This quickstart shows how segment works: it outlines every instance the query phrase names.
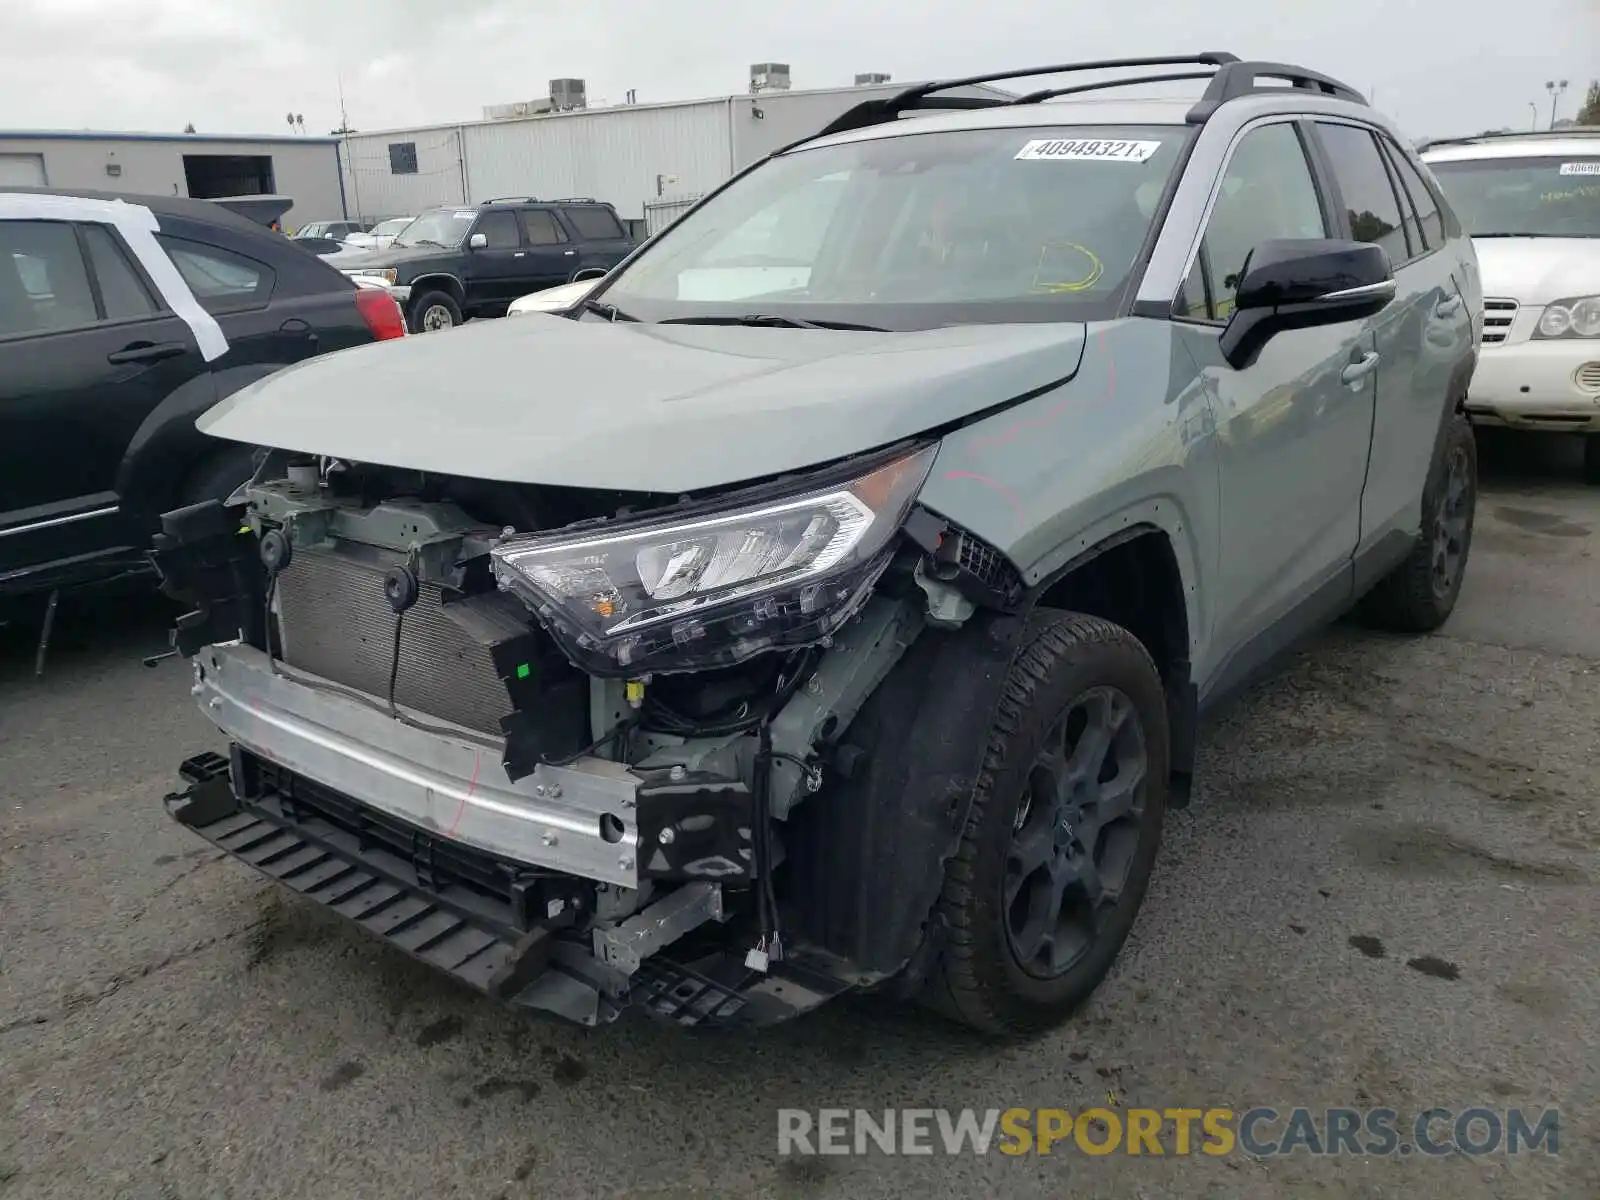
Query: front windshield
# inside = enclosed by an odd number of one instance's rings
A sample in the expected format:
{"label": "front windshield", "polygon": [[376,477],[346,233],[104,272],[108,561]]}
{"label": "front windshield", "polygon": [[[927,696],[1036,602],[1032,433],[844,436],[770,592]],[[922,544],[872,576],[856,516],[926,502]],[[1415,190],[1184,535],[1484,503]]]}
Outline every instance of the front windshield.
{"label": "front windshield", "polygon": [[392,236],[397,235],[411,223],[413,218],[402,217],[383,221],[373,227],[371,234],[375,236]]}
{"label": "front windshield", "polygon": [[1491,236],[1600,237],[1600,156],[1566,155],[1560,156],[1477,159],[1429,163],[1443,191],[1470,236]]}
{"label": "front windshield", "polygon": [[650,321],[766,317],[777,323],[809,321],[908,330],[954,324],[1096,319],[1113,316],[1134,285],[1135,265],[1162,193],[1191,131],[1181,126],[1130,128],[1012,128],[902,135],[803,149],[775,158],[737,181],[659,236],[596,298],[635,319]]}
{"label": "front windshield", "polygon": [[453,248],[461,243],[478,213],[474,208],[438,209],[423,213],[408,224],[392,243],[396,247],[420,247],[435,246],[445,248]]}

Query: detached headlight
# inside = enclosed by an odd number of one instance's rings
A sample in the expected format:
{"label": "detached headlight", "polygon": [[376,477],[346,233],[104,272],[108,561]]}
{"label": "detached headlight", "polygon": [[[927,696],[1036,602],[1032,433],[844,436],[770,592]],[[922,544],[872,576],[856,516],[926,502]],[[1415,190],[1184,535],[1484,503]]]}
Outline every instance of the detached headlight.
{"label": "detached headlight", "polygon": [[1550,339],[1566,337],[1592,338],[1600,336],[1600,295],[1554,301],[1545,308],[1534,334],[1535,339]]}
{"label": "detached headlight", "polygon": [[350,276],[377,279],[391,285],[397,282],[397,270],[393,268],[381,269],[373,268],[345,272]]}
{"label": "detached headlight", "polygon": [[930,445],[852,477],[790,495],[755,499],[738,507],[605,531],[528,536],[503,543],[491,552],[496,581],[524,601],[574,660],[596,675],[629,676],[731,665],[763,651],[814,642],[836,629],[852,612],[893,556],[893,541],[929,471],[936,447]]}

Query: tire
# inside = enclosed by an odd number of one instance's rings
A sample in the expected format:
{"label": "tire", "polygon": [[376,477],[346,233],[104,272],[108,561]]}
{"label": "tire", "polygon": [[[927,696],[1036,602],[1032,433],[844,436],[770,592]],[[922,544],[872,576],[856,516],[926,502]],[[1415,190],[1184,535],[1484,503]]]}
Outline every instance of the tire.
{"label": "tire", "polygon": [[238,446],[220,452],[199,462],[185,478],[180,497],[182,504],[189,505],[211,500],[225,502],[234,490],[253,476],[255,468],[255,451],[249,447]]}
{"label": "tire", "polygon": [[1477,452],[1471,425],[1463,415],[1452,416],[1439,459],[1433,465],[1423,497],[1422,536],[1408,557],[1375,585],[1359,605],[1358,614],[1370,626],[1394,632],[1427,633],[1438,629],[1450,615],[1457,601],[1469,558],[1477,495]]}
{"label": "tire", "polygon": [[1583,467],[1585,481],[1590,484],[1600,485],[1600,434],[1593,433],[1586,435],[1584,441],[1584,462]]}
{"label": "tire", "polygon": [[432,290],[423,293],[411,301],[407,317],[409,331],[413,334],[438,331],[460,325],[464,322],[460,305],[445,291]]}
{"label": "tire", "polygon": [[[1006,681],[960,845],[949,865],[936,912],[947,936],[918,998],[946,1015],[989,1035],[1027,1034],[1048,1028],[1063,1020],[1094,991],[1109,970],[1133,926],[1155,862],[1165,810],[1170,756],[1166,703],[1161,679],[1144,646],[1127,630],[1103,619],[1075,613],[1043,612],[1032,621]],[[1085,839],[1094,817],[1058,810],[1042,754],[1058,735],[1070,746],[1078,714],[1099,706],[1101,700],[1123,712],[1123,725],[1110,742],[1118,765],[1103,794],[1120,791],[1133,796],[1138,809]],[[1118,897],[1083,931],[1067,936],[1058,922],[1049,949],[1035,953],[1029,931],[1039,926],[1019,916],[1030,900],[1053,896],[1054,867],[1046,865],[1028,874],[1022,848],[1049,843],[1055,864],[1072,857],[1081,863],[1085,840],[1104,847],[1107,867],[1115,850]],[[1130,726],[1137,727],[1142,754],[1126,755]],[[1144,775],[1135,788],[1115,787],[1125,770],[1131,783],[1141,761]],[[1082,941],[1076,953],[1063,963],[1048,962],[1050,956]],[[1066,893],[1090,895],[1080,879]],[[1087,739],[1080,734],[1074,746],[1082,752]],[[1074,754],[1063,755],[1070,769]]]}

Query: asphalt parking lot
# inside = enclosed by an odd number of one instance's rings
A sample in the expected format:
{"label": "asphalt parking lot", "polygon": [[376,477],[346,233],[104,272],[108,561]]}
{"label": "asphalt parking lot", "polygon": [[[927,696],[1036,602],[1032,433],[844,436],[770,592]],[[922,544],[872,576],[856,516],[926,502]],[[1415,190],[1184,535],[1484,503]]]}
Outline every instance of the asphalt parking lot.
{"label": "asphalt parking lot", "polygon": [[[0,629],[0,1197],[180,1198],[642,1196],[1009,1197],[1600,1197],[1600,489],[1582,485],[1570,445],[1508,436],[1487,441],[1476,538],[1463,603],[1440,636],[1403,642],[1339,625],[1210,726],[1194,806],[1172,816],[1157,878],[1122,963],[1086,1010],[1051,1037],[997,1048],[918,1013],[856,999],[757,1038],[686,1036],[642,1024],[581,1031],[495,1007],[289,897],[169,822],[158,803],[180,758],[217,741],[190,701],[183,663],[139,664],[163,645],[166,614],[155,602],[67,605],[45,678],[33,679],[31,630]],[[1352,1106],[1561,1108],[1559,1154],[1387,1158],[1089,1157],[1065,1146],[1049,1156],[778,1158],[777,1108],[1064,1106],[1151,1107]]]}

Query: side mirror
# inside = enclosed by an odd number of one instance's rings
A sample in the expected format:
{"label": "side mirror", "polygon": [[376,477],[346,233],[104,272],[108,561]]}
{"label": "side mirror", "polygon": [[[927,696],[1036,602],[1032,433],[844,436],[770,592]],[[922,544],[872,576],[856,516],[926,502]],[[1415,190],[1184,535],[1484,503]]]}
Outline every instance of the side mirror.
{"label": "side mirror", "polygon": [[1283,331],[1366,319],[1381,311],[1396,295],[1396,285],[1387,253],[1375,244],[1334,239],[1284,239],[1266,241],[1255,247],[1245,261],[1236,290],[1234,312],[1221,337],[1220,348],[1225,359],[1237,369],[1250,365],[1270,338]]}
{"label": "side mirror", "polygon": [[469,239],[469,247],[472,249],[484,249],[487,245],[487,238],[485,234],[481,233],[473,233]]}
{"label": "side mirror", "polygon": [[605,277],[608,272],[603,268],[594,267],[580,270],[573,275],[572,282],[577,282],[587,280],[597,280]]}

